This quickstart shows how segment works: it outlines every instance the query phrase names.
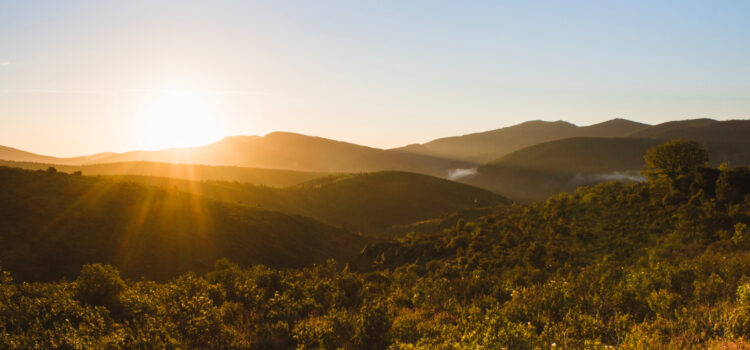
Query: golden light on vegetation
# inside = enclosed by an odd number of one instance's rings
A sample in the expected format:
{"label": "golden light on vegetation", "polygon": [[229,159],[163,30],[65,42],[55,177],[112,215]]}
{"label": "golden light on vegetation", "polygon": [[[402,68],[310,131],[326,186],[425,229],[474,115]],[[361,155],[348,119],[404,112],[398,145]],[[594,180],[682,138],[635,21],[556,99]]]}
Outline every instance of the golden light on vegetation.
{"label": "golden light on vegetation", "polygon": [[149,94],[143,104],[138,120],[137,133],[143,148],[148,149],[156,149],[197,146],[209,143],[221,138],[221,128],[219,107],[215,94],[197,89],[180,86],[169,87],[157,90]]}

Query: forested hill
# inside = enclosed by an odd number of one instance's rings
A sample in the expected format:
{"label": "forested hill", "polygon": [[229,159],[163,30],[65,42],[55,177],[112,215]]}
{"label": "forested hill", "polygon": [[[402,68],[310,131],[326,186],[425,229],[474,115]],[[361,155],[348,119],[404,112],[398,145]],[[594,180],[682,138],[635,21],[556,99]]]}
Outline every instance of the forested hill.
{"label": "forested hill", "polygon": [[420,174],[389,171],[385,172],[350,174],[324,177],[286,188],[273,188],[249,184],[218,181],[197,182],[155,177],[121,177],[120,179],[152,185],[168,189],[177,188],[183,191],[201,194],[224,202],[239,203],[270,210],[307,216],[331,225],[338,226],[373,237],[387,237],[391,235],[390,228],[397,225],[403,225],[471,208],[511,204],[508,199],[479,188],[447,180]]}
{"label": "forested hill", "polygon": [[197,195],[171,190],[158,189],[144,185],[49,171],[31,171],[0,167],[0,265],[22,280],[47,280],[74,276],[83,264],[101,262],[116,265],[126,276],[162,279],[188,271],[204,271],[212,266],[217,259],[226,257],[245,265],[260,263],[280,267],[307,266],[334,258],[345,260],[361,248],[366,240],[345,230],[326,225],[309,218],[219,202]]}
{"label": "forested hill", "polygon": [[[551,349],[745,349],[750,341],[750,168],[706,167],[706,152],[692,142],[674,141],[650,150],[645,156],[647,183],[610,182],[530,204],[478,209],[448,216],[430,225],[412,225],[413,232],[399,240],[369,244],[352,262],[333,262],[302,269],[243,268],[222,259],[211,272],[199,275],[189,273],[161,283],[144,280],[123,282],[115,268],[99,265],[85,265],[75,280],[37,284],[15,283],[11,274],[0,272],[0,348],[225,348],[248,349]],[[76,177],[37,173],[59,182],[77,182]]]}

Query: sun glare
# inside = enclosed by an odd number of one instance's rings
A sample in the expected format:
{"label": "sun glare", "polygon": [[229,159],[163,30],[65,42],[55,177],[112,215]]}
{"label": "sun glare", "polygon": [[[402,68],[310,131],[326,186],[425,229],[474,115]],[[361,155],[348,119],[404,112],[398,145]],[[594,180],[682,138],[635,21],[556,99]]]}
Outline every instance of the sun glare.
{"label": "sun glare", "polygon": [[199,90],[180,88],[170,88],[157,91],[149,95],[144,103],[140,116],[138,126],[138,136],[141,142],[141,146],[146,149],[155,149],[198,146],[212,142],[221,137],[218,104],[213,95]]}

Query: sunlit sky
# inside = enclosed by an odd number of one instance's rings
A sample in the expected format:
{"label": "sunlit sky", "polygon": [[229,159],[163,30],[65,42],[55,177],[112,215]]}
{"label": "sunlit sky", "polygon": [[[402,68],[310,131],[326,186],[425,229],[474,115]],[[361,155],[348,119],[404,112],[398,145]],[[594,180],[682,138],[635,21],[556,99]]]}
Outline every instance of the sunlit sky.
{"label": "sunlit sky", "polygon": [[528,120],[566,120],[582,126],[618,117],[650,123],[689,118],[750,119],[750,1],[261,1],[52,1],[0,0],[0,144],[43,154],[63,156],[202,144],[231,135],[262,135],[279,129],[380,147],[394,147],[441,137],[499,128]]}

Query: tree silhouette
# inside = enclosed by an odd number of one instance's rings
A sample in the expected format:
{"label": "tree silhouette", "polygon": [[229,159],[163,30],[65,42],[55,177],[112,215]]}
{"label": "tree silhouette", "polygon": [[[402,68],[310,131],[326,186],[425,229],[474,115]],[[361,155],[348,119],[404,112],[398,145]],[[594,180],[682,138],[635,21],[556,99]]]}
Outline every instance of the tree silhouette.
{"label": "tree silhouette", "polygon": [[651,148],[644,157],[646,163],[643,173],[652,183],[667,180],[671,185],[681,177],[693,174],[708,161],[708,152],[695,141],[679,140],[672,140]]}

